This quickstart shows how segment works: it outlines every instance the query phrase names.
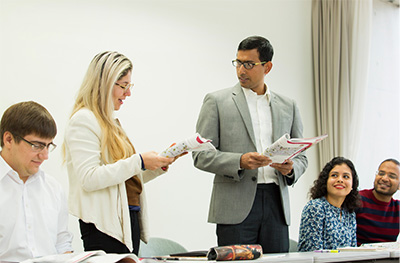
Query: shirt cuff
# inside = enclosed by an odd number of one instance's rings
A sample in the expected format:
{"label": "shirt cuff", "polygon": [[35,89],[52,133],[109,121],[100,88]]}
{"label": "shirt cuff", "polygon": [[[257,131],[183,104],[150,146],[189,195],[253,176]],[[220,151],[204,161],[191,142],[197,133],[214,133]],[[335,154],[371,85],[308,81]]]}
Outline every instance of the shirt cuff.
{"label": "shirt cuff", "polygon": [[290,179],[293,179],[294,177],[294,170],[292,169],[290,173],[286,175],[285,176]]}
{"label": "shirt cuff", "polygon": [[139,154],[141,161],[141,168],[144,172],[146,170],[145,167],[143,159],[141,155],[142,154]]}

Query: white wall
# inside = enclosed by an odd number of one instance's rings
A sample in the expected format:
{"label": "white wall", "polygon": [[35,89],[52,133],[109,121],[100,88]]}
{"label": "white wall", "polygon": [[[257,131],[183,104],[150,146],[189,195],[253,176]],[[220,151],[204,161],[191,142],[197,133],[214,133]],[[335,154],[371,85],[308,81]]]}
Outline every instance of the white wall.
{"label": "white wall", "polygon": [[[115,0],[111,1],[51,0],[0,0],[0,113],[14,103],[27,100],[34,100],[46,106],[56,120],[59,131],[54,143],[59,146],[41,168],[56,177],[68,190],[67,169],[62,166],[61,151],[65,125],[74,102],[74,98],[90,61],[96,53],[107,50],[116,50],[128,56],[134,63],[133,77],[134,87],[132,97],[127,100],[118,114],[119,119],[139,152],[151,150],[161,151],[172,143],[192,135],[203,98],[206,93],[234,85],[237,80],[231,60],[235,58],[237,46],[241,40],[250,35],[261,35],[267,37],[275,48],[274,66],[266,80],[271,89],[296,99],[303,119],[305,137],[316,136],[311,58],[311,0],[246,0],[142,1]],[[193,168],[192,157],[188,155],[178,160],[166,175],[146,185],[149,201],[151,236],[168,237],[183,244],[188,250],[207,249],[216,244],[215,225],[207,223],[208,208],[213,176]],[[292,215],[291,237],[297,239],[301,210],[306,202],[307,193],[318,172],[316,168],[316,149],[309,149],[309,168],[297,185],[291,189]],[[75,234],[74,250],[83,251],[76,218],[71,217],[71,230]]]}

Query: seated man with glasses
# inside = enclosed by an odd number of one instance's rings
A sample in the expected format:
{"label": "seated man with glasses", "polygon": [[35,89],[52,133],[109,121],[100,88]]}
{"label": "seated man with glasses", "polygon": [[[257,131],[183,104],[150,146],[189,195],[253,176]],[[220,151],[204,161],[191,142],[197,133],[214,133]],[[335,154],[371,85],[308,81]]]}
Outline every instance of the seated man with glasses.
{"label": "seated man with glasses", "polygon": [[400,200],[393,199],[393,195],[400,189],[400,177],[399,179],[400,163],[395,159],[386,159],[379,166],[374,182],[374,188],[359,191],[362,205],[356,212],[357,228],[357,241],[358,245],[365,243],[388,242],[396,242],[399,232],[400,208]]}
{"label": "seated man with glasses", "polygon": [[44,173],[39,167],[48,158],[49,153],[57,146],[52,142],[57,132],[56,123],[48,111],[41,104],[31,101],[14,104],[9,107],[2,116],[0,124],[0,140],[1,144],[0,163],[0,262],[20,262],[27,259],[48,255],[72,252],[72,235],[68,230],[68,214],[66,197],[60,184],[52,177]]}

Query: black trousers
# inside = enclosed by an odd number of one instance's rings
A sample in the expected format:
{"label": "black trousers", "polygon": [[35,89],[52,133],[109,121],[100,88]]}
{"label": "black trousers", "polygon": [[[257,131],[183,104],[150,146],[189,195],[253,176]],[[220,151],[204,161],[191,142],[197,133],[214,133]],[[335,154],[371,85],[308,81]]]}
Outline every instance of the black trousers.
{"label": "black trousers", "polygon": [[132,252],[126,247],[126,245],[114,238],[98,230],[93,223],[86,223],[79,219],[80,228],[81,234],[81,238],[83,241],[84,251],[102,250],[108,253],[116,253],[120,254],[127,253],[133,253],[137,255],[139,250],[140,240],[140,231],[137,211],[130,211],[130,215],[132,236],[132,240],[134,248]]}
{"label": "black trousers", "polygon": [[222,246],[238,244],[260,244],[263,248],[263,253],[277,253],[288,252],[289,248],[289,240],[288,227],[285,222],[281,201],[279,186],[273,183],[271,184],[258,184],[257,189],[256,196],[251,210],[248,216],[242,223],[230,225],[222,224],[217,224],[217,231],[218,245]]}

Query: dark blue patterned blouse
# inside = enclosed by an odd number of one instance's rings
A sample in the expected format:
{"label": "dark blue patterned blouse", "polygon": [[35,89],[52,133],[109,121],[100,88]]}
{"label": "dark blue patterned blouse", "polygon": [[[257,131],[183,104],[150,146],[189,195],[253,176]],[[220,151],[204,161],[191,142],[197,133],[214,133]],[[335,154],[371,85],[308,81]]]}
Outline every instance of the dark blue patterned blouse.
{"label": "dark blue patterned blouse", "polygon": [[[350,213],[345,209],[338,208],[332,205],[324,197],[315,199],[309,201],[303,209],[301,219],[299,234],[298,251],[311,251],[323,249],[336,249],[340,247],[357,246],[356,233],[356,217],[354,212]],[[342,211],[342,217],[339,216]]]}

